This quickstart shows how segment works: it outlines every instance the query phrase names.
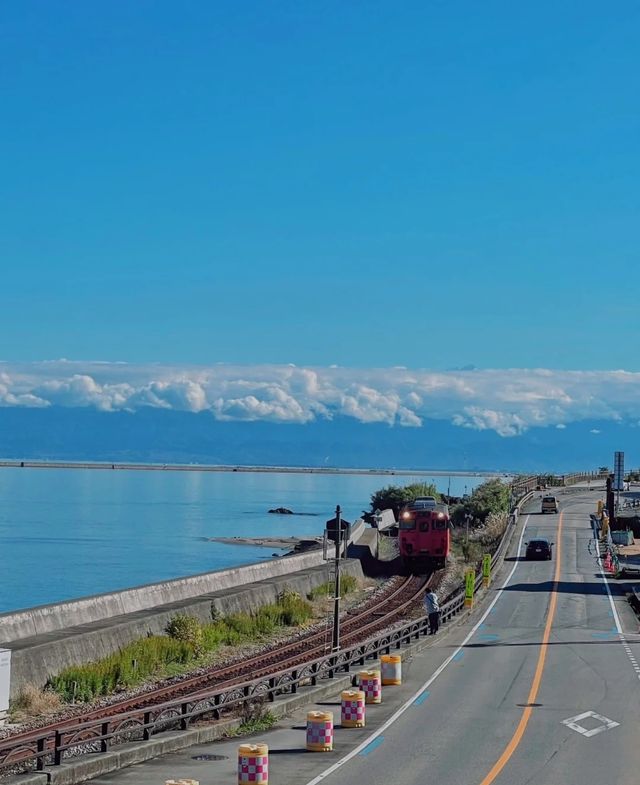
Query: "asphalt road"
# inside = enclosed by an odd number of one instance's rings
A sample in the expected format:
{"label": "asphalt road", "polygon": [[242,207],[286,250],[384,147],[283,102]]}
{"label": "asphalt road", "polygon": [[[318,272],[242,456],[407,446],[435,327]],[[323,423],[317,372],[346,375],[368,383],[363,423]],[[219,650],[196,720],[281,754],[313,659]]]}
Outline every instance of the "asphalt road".
{"label": "asphalt road", "polygon": [[[304,753],[304,711],[260,737],[272,749],[270,782],[285,785],[317,785],[320,781],[337,785],[493,785],[601,785],[605,783],[636,785],[640,782],[640,638],[637,623],[621,595],[623,586],[605,582],[590,550],[591,531],[588,519],[598,497],[593,491],[576,490],[560,493],[560,515],[539,515],[539,498],[531,503],[532,513],[522,518],[508,558],[483,603],[467,622],[437,637],[434,646],[404,665],[404,686],[385,690],[383,707],[368,707],[366,730],[337,729],[335,750],[332,754]],[[169,777],[194,777],[203,785],[235,783],[234,760],[237,741],[206,745],[94,780],[101,785],[162,782]],[[556,542],[553,561],[527,562],[518,557],[518,543],[540,535]],[[226,756],[226,760],[203,764],[194,758],[205,753]],[[339,721],[339,704],[333,707]]]}

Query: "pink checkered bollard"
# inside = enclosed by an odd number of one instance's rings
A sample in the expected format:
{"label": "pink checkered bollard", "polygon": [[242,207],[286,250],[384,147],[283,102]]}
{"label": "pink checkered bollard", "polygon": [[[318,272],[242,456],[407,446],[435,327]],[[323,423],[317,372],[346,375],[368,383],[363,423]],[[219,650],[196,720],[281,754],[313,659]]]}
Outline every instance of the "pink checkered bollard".
{"label": "pink checkered bollard", "polygon": [[346,728],[365,727],[365,695],[363,691],[354,689],[352,690],[346,690],[341,693],[341,725]]}
{"label": "pink checkered bollard", "polygon": [[246,783],[260,783],[264,785],[268,784],[268,745],[261,743],[256,744],[244,744],[239,746],[238,751],[238,785],[243,785]]}
{"label": "pink checkered bollard", "polygon": [[367,671],[359,671],[358,677],[360,688],[365,694],[365,700],[366,704],[378,704],[382,702],[382,695],[381,676],[379,670],[371,670]]}
{"label": "pink checkered bollard", "polygon": [[307,751],[332,751],[333,747],[334,726],[333,721],[333,714],[329,712],[314,711],[307,714],[306,747]]}

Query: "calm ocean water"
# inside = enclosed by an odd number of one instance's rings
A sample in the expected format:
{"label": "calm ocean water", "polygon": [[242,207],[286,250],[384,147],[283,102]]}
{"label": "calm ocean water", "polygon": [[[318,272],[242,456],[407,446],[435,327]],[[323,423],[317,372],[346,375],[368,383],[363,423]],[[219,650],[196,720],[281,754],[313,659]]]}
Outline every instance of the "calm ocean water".
{"label": "calm ocean water", "polygon": [[[0,612],[73,598],[271,558],[271,549],[206,542],[204,538],[226,536],[302,536],[319,534],[339,503],[347,520],[355,520],[368,505],[371,493],[387,484],[402,484],[431,478],[273,473],[232,473],[152,471],[123,471],[2,468],[0,474]],[[451,493],[457,496],[481,483],[481,477],[451,477]],[[267,509],[283,505],[298,512],[315,513],[317,517],[268,515]],[[437,477],[432,480],[446,493],[449,478]]]}

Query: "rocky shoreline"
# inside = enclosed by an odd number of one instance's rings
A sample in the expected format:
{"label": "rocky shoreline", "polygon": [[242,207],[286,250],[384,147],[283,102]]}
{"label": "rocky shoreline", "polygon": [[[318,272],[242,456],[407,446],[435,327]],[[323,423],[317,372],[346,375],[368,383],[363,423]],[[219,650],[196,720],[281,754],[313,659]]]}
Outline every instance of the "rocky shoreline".
{"label": "rocky shoreline", "polygon": [[304,538],[292,536],[288,537],[218,537],[208,538],[207,541],[233,545],[244,545],[299,552],[303,548],[314,547],[322,543],[322,537],[314,537]]}

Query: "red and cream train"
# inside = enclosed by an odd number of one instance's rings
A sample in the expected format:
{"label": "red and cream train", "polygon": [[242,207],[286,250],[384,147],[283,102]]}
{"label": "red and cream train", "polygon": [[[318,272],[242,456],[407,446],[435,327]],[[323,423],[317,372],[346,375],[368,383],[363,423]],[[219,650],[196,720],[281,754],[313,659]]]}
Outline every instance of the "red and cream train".
{"label": "red and cream train", "polygon": [[398,524],[399,551],[404,565],[412,570],[431,569],[439,569],[445,566],[446,559],[450,552],[451,542],[450,532],[451,526],[447,505],[437,504],[433,497],[421,497],[409,503],[401,509]]}

